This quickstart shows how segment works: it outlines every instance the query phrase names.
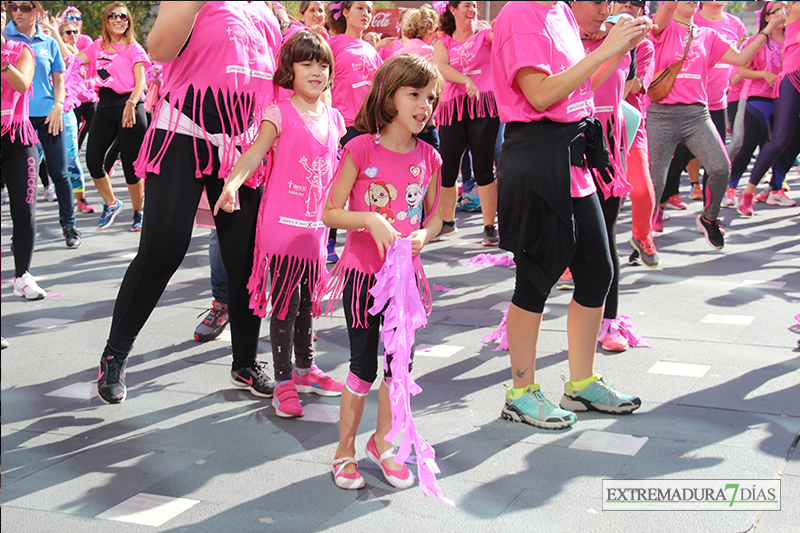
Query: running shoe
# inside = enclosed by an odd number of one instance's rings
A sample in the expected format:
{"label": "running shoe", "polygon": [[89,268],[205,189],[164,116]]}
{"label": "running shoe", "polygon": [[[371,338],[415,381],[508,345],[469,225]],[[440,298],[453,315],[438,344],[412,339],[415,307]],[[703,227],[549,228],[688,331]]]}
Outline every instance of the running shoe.
{"label": "running shoe", "polygon": [[658,233],[663,233],[663,224],[664,214],[663,209],[659,206],[657,206],[654,215],[652,223],[652,231]]}
{"label": "running shoe", "polygon": [[131,230],[133,232],[139,232],[142,230],[143,212],[135,210],[133,216]]}
{"label": "running shoe", "polygon": [[6,339],[2,337],[0,337],[0,349],[4,349],[9,348],[10,345]]}
{"label": "running shoe", "polygon": [[691,198],[697,200],[701,200],[703,199],[703,195],[702,190],[699,184],[692,184]]}
{"label": "running shoe", "polygon": [[769,196],[771,191],[771,187],[766,187],[763,191],[759,193],[754,196],[754,201],[757,202],[766,202]]}
{"label": "running shoe", "polygon": [[74,227],[66,227],[62,228],[62,233],[65,239],[66,247],[72,249],[78,249],[81,245],[81,233]]}
{"label": "running shoe", "polygon": [[301,417],[304,411],[299,399],[297,388],[292,380],[281,381],[275,388],[272,403],[277,416],[285,418],[292,418]]}
{"label": "running shoe", "polygon": [[98,229],[105,229],[111,226],[115,219],[123,209],[124,205],[121,200],[117,199],[113,206],[104,205],[103,211],[99,220],[98,221]]}
{"label": "running shoe", "polygon": [[214,301],[211,308],[205,318],[197,327],[194,333],[195,340],[202,342],[207,342],[215,339],[224,331],[229,321],[228,306],[217,301]]}
{"label": "running shoe", "polygon": [[381,454],[378,453],[374,440],[376,434],[372,434],[368,440],[366,448],[366,452],[369,459],[379,466],[387,482],[396,488],[401,489],[406,489],[414,485],[415,477],[408,468],[404,463],[400,469],[393,470],[384,465],[384,461],[392,458],[396,455],[396,451],[393,446]]}
{"label": "running shoe", "polygon": [[[360,489],[365,486],[365,481],[359,472],[356,460],[352,457],[335,458],[333,462],[333,479],[337,487],[347,490]],[[344,468],[349,464],[354,464],[356,469],[355,473],[344,473]]]}
{"label": "running shoe", "polygon": [[548,400],[540,390],[539,385],[532,384],[526,387],[525,393],[515,398],[512,393],[511,388],[505,385],[507,390],[504,406],[501,413],[502,418],[512,421],[525,423],[545,429],[560,429],[568,427],[575,423],[576,417],[573,413],[557,407]]}
{"label": "running shoe", "polygon": [[48,293],[39,287],[34,278],[29,272],[25,272],[21,277],[13,279],[13,294],[19,297],[23,297],[29,300],[37,300],[45,298]]}
{"label": "running shoe", "polygon": [[737,202],[737,210],[740,215],[747,217],[752,217],[754,213],[753,204],[753,193],[743,193],[738,196]]}
{"label": "running shoe", "polygon": [[299,375],[296,368],[293,372],[293,381],[298,392],[303,393],[312,393],[324,396],[341,396],[343,389],[343,384],[336,381],[317,367],[316,365],[312,365],[310,369],[302,375]]}
{"label": "running shoe", "polygon": [[559,290],[570,290],[574,289],[574,282],[573,277],[569,268],[567,268],[561,276],[555,287]]}
{"label": "running shoe", "polygon": [[680,210],[687,210],[688,206],[682,199],[679,194],[675,194],[669,198],[665,207]]}
{"label": "running shoe", "polygon": [[54,188],[54,184],[49,184],[44,190],[43,196],[45,201],[49,202],[53,202],[57,201],[57,195]]}
{"label": "running shoe", "polygon": [[626,338],[620,333],[612,334],[609,332],[601,344],[603,349],[610,352],[621,352],[625,351],[629,348],[629,344]]}
{"label": "running shoe", "polygon": [[777,191],[770,191],[766,203],[768,205],[786,207],[791,207],[796,205],[798,203],[796,201],[792,200],[787,196],[784,188]]}
{"label": "running shoe", "polygon": [[113,404],[120,403],[126,399],[127,390],[125,382],[127,358],[120,362],[116,357],[103,355],[101,358],[97,384],[97,389],[98,395],[102,401],[108,404]]}
{"label": "running shoe", "polygon": [[96,213],[96,208],[92,205],[86,202],[85,203],[85,199],[81,199],[76,201],[76,208],[80,211],[84,213]]}
{"label": "running shoe", "polygon": [[630,242],[639,255],[639,260],[646,266],[653,268],[657,267],[660,263],[660,259],[652,238],[648,236],[644,241],[640,241],[632,237]]}
{"label": "running shoe", "polygon": [[737,204],[737,200],[736,189],[728,187],[726,190],[725,196],[721,202],[721,207],[734,208]]}
{"label": "running shoe", "polygon": [[496,230],[494,224],[489,226],[484,226],[483,238],[481,244],[484,246],[497,246],[499,241],[497,235]]}
{"label": "running shoe", "polygon": [[335,239],[329,239],[327,245],[327,263],[338,263],[339,257],[336,252],[336,243]]}
{"label": "running shoe", "polygon": [[708,243],[712,248],[721,249],[724,247],[724,237],[718,220],[708,221],[701,213],[696,220],[697,227],[705,236]]}
{"label": "running shoe", "polygon": [[276,384],[267,374],[265,370],[267,363],[255,362],[253,366],[245,367],[237,369],[231,371],[230,380],[234,386],[242,388],[249,388],[253,395],[258,397],[269,398],[273,396]]}
{"label": "running shoe", "polygon": [[430,240],[430,242],[439,242],[442,237],[449,234],[455,234],[459,231],[455,224],[455,220],[448,222],[442,222],[442,226],[439,233],[435,237]]}
{"label": "running shoe", "polygon": [[612,414],[628,414],[641,407],[641,400],[637,397],[620,393],[615,389],[612,383],[605,381],[601,375],[593,374],[591,383],[578,391],[570,380],[565,383],[565,392],[560,403],[561,408],[573,411],[585,411],[592,410]]}

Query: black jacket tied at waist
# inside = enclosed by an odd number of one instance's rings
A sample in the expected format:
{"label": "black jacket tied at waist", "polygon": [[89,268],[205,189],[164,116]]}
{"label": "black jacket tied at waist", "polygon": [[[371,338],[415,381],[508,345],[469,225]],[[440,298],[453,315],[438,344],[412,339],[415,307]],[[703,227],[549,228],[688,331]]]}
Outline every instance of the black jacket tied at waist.
{"label": "black jacket tied at waist", "polygon": [[571,166],[596,168],[609,176],[610,161],[607,144],[599,120],[590,117],[576,123],[558,123],[547,120],[528,123],[507,123],[498,170],[498,215],[500,247],[515,253],[516,265],[542,294],[547,294],[570,263],[576,247],[577,237],[573,217],[571,191]]}

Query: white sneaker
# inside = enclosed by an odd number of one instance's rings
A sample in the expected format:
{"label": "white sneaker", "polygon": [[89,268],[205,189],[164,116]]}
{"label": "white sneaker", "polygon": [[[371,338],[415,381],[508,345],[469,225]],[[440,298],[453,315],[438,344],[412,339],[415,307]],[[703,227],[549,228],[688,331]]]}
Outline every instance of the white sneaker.
{"label": "white sneaker", "polygon": [[44,190],[44,197],[45,201],[52,202],[53,202],[57,201],[57,197],[53,184],[48,185]]}
{"label": "white sneaker", "polygon": [[46,291],[40,288],[33,277],[29,272],[25,272],[21,277],[14,279],[13,286],[13,292],[15,296],[24,297],[30,300],[37,300],[45,298],[47,295]]}
{"label": "white sneaker", "polygon": [[779,206],[784,207],[791,207],[796,205],[796,201],[790,199],[786,194],[785,189],[782,189],[778,191],[770,191],[766,201],[767,205]]}

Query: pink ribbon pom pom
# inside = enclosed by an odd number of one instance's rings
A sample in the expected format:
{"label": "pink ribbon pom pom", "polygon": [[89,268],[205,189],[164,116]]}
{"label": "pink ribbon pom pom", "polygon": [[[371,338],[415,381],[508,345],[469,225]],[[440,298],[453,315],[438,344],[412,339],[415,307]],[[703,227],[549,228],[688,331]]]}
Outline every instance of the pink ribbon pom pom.
{"label": "pink ribbon pom pom", "polygon": [[484,253],[483,254],[479,254],[474,257],[466,264],[461,266],[473,267],[471,266],[510,266],[515,264],[513,258],[508,255],[495,255]]}
{"label": "pink ribbon pom pom", "polygon": [[482,338],[483,343],[488,343],[492,341],[498,341],[498,346],[491,351],[496,351],[504,350],[508,351],[507,326],[506,327],[507,315],[507,311],[504,311],[504,316],[496,331]]}
{"label": "pink ribbon pom pom", "polygon": [[433,8],[441,15],[444,14],[447,9],[449,2],[447,1],[434,1],[432,4]]}
{"label": "pink ribbon pom pom", "polygon": [[81,105],[81,101],[77,96],[82,96],[88,101],[94,101],[96,98],[94,91],[88,88],[84,79],[81,75],[81,71],[82,65],[80,61],[76,60],[76,56],[69,56],[66,70],[63,75],[63,79],[66,92],[63,111],[67,112]]}
{"label": "pink ribbon pom pom", "polygon": [[445,497],[434,475],[441,472],[435,462],[435,451],[416,431],[409,398],[423,391],[415,382],[409,371],[416,330],[427,323],[425,308],[421,299],[414,271],[411,239],[401,239],[394,242],[387,252],[383,267],[376,276],[375,286],[369,291],[374,298],[374,305],[368,310],[373,316],[384,310],[384,323],[381,335],[386,354],[392,354],[391,369],[392,378],[389,384],[392,419],[392,429],[384,439],[389,442],[402,433],[401,443],[394,461],[400,464],[405,463],[411,452],[412,444],[416,453],[417,470],[420,488],[426,496],[435,495],[440,501],[454,506],[453,501]]}
{"label": "pink ribbon pom pom", "polygon": [[603,319],[600,333],[598,343],[601,343],[609,333],[612,335],[621,334],[628,342],[629,346],[634,347],[643,347],[652,348],[652,346],[640,335],[635,332],[628,316],[619,315],[614,319]]}

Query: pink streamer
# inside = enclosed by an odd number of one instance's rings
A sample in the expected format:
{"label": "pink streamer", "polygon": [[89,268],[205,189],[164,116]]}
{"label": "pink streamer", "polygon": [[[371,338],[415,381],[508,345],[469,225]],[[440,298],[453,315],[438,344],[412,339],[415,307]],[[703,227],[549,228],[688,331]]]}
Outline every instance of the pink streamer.
{"label": "pink streamer", "polygon": [[446,292],[450,291],[453,289],[440,285],[436,284],[432,284],[431,288],[433,289],[431,290]]}
{"label": "pink streamer", "polygon": [[473,267],[471,266],[511,266],[515,264],[513,258],[508,255],[496,255],[485,253],[479,254],[474,257],[466,264],[461,266]]}
{"label": "pink streamer", "polygon": [[444,14],[447,9],[449,2],[447,1],[434,1],[432,4],[433,8],[441,15]]}
{"label": "pink streamer", "polygon": [[96,100],[96,96],[95,92],[87,87],[86,81],[81,74],[82,63],[74,55],[67,58],[67,68],[63,76],[66,94],[63,110],[67,112],[79,106],[83,103],[79,100],[78,95],[83,96],[90,101]]}
{"label": "pink streamer", "polygon": [[502,320],[496,331],[482,338],[482,342],[487,343],[493,341],[498,341],[498,346],[492,350],[493,352],[504,350],[509,351],[508,345],[507,330],[506,324],[508,311],[504,311],[504,315]]}
{"label": "pink streamer", "polygon": [[799,314],[794,317],[795,319],[798,323],[800,326],[800,314]]}
{"label": "pink streamer", "polygon": [[397,455],[392,459],[399,464],[405,463],[409,456],[413,445],[416,452],[419,486],[426,496],[435,495],[440,501],[454,506],[453,501],[445,497],[434,475],[441,472],[435,462],[435,451],[416,431],[410,404],[410,396],[419,394],[422,390],[415,382],[409,370],[416,329],[427,324],[426,312],[418,288],[412,260],[411,239],[401,239],[394,242],[387,252],[384,264],[375,278],[375,285],[368,291],[374,296],[374,304],[369,310],[369,314],[376,315],[384,309],[384,324],[381,334],[386,354],[392,354],[391,370],[392,378],[389,384],[392,419],[392,429],[384,439],[389,442],[402,433],[401,441]]}
{"label": "pink streamer", "polygon": [[598,341],[599,345],[609,332],[613,335],[620,333],[628,342],[629,346],[634,347],[643,347],[652,348],[652,346],[640,335],[635,332],[628,316],[620,315],[613,319],[603,319],[601,330]]}

